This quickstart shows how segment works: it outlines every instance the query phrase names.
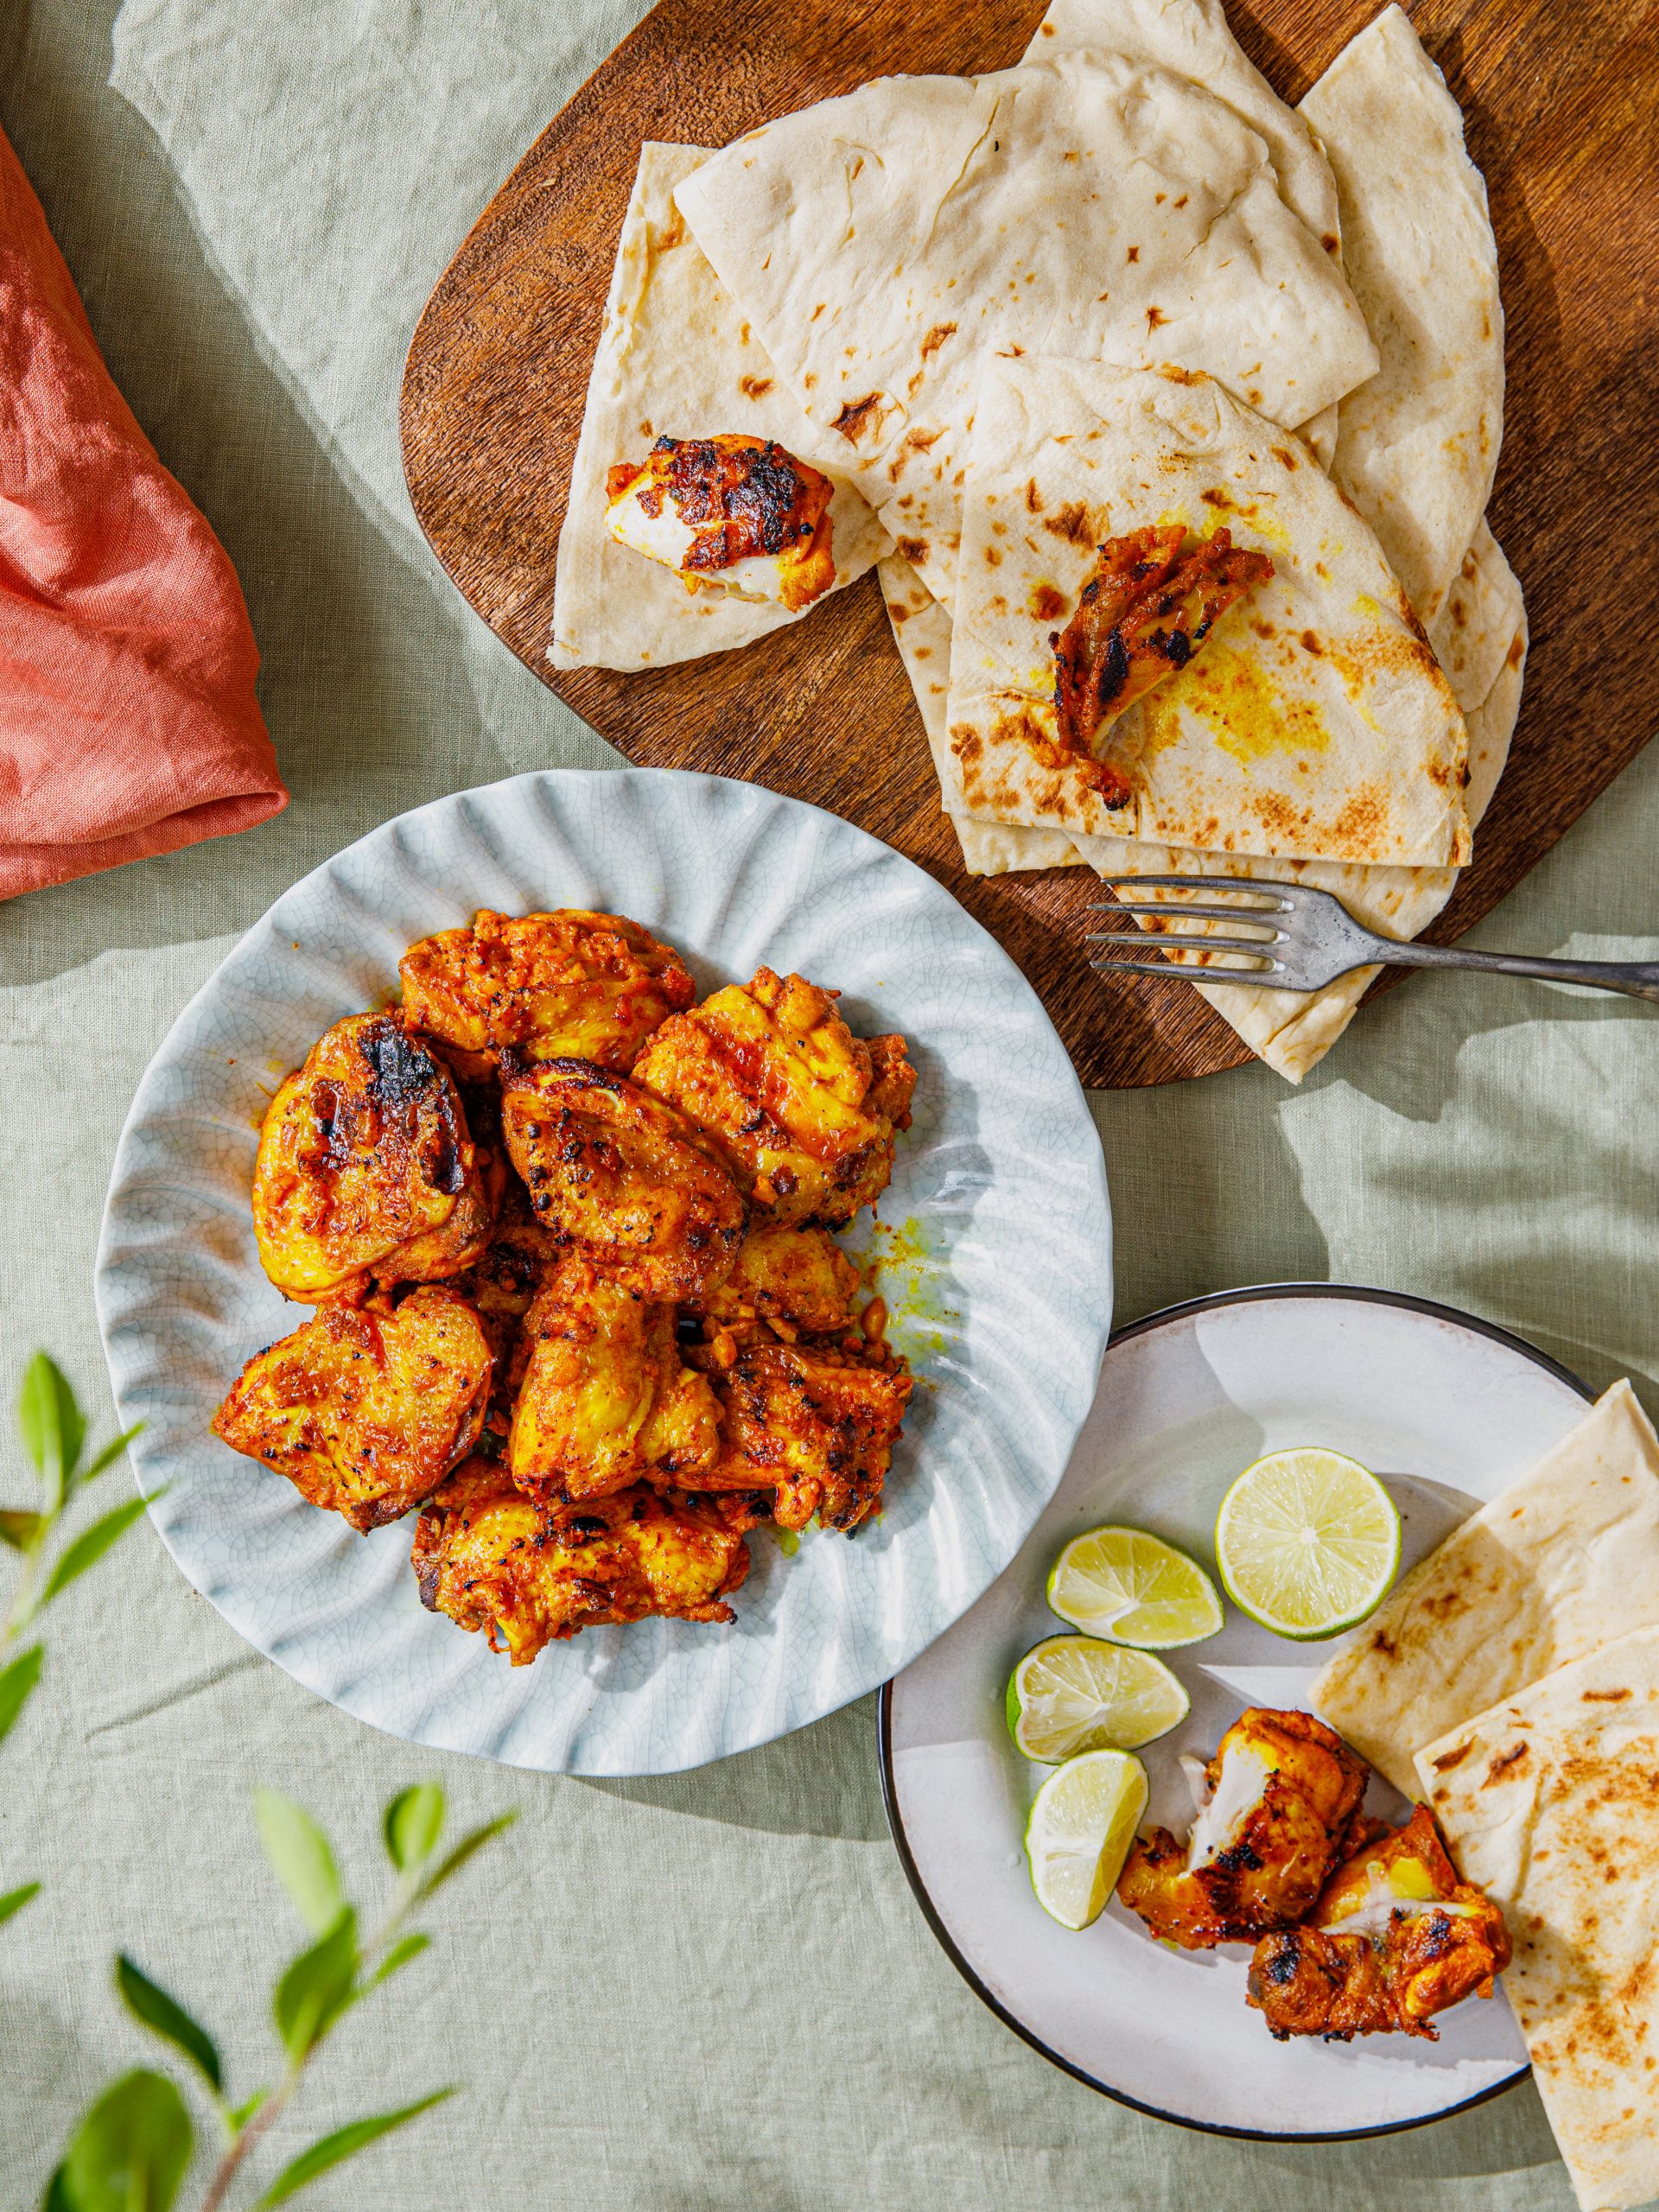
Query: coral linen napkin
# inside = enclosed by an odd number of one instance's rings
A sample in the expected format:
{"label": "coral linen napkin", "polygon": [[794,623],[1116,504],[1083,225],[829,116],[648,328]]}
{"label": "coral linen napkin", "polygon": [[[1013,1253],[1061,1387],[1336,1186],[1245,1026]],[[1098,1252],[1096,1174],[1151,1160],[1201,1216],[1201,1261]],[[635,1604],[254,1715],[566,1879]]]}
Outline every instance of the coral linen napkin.
{"label": "coral linen napkin", "polygon": [[203,517],[161,463],[105,369],[72,279],[14,151],[0,134],[0,899],[251,826],[282,809],[288,798],[254,695],[257,650],[235,571]]}

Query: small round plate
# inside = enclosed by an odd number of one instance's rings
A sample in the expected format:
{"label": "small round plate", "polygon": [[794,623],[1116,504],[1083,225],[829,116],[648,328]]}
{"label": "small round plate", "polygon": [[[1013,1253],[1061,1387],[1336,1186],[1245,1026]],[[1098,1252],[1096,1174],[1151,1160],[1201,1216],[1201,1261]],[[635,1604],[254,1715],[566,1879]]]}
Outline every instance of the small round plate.
{"label": "small round plate", "polygon": [[[142,1082],[118,1148],[98,1262],[98,1306],[122,1423],[147,1422],[132,1455],[157,1529],[187,1576],[245,1637],[308,1686],[367,1722],[409,1739],[538,1768],[609,1775],[675,1771],[770,1740],[873,1688],[954,1621],[1007,1564],[1058,1483],[1089,1406],[1110,1319],[1111,1244],[1103,1161],[1086,1102],[1056,1033],[1013,962],[931,877],[870,836],[823,811],[753,786],[701,775],[652,771],[537,772],[431,804],[373,831],[284,894],[188,1006]],[[919,1382],[888,1481],[885,1513],[851,1539],[810,1532],[793,1557],[758,1530],[734,1623],[723,1628],[659,1620],[589,1630],[519,1669],[421,1605],[409,1561],[410,1522],[361,1535],[210,1435],[210,1418],[247,1357],[306,1319],[265,1281],[255,1249],[249,1193],[260,1122],[276,1085],[333,1021],[397,995],[398,960],[410,942],[492,907],[517,913],[563,905],[628,913],[681,949],[705,991],[766,965],[836,987],[855,1032],[903,1031],[920,1074],[913,1114],[876,1227],[864,1212],[847,1241],[868,1253]]]}
{"label": "small round plate", "polygon": [[[1514,1336],[1456,1311],[1395,1294],[1313,1284],[1244,1289],[1177,1306],[1130,1325],[1112,1340],[1094,1406],[1062,1484],[1016,1560],[975,1606],[883,1692],[879,1745],[889,1820],[907,1875],[935,1934],[975,1991],[1017,2033],[1077,2079],[1140,2110],[1217,2133],[1313,2141],[1391,2132],[1446,2114],[1500,2092],[1526,2074],[1526,2051],[1504,1998],[1467,2001],[1440,2018],[1439,2043],[1397,2036],[1278,2044],[1244,2000],[1248,1954],[1240,1947],[1194,1955],[1160,1945],[1115,1900],[1090,1929],[1070,1934],[1048,1919],[1032,1894],[1021,1846],[1027,1810],[1043,1773],[1016,1752],[1003,1717],[1006,1681],[1020,1654],[1062,1626],[1045,1604],[1046,1574],[1064,1542],[1088,1528],[1115,1521],[1152,1529],[1214,1567],[1211,1532],[1230,1481],[1266,1451],[1314,1442],[1351,1454],[1382,1476],[1403,1517],[1403,1570],[1529,1465],[1582,1417],[1589,1394],[1572,1374]],[[1243,1707],[1306,1707],[1311,1679],[1334,1646],[1282,1642],[1231,1608],[1215,1638],[1164,1656],[1192,1694],[1187,1720],[1141,1753],[1152,1784],[1148,1818],[1185,1834],[1193,1813],[1179,1754],[1208,1756]],[[1367,1805],[1397,1821],[1404,1802],[1375,1777]]]}

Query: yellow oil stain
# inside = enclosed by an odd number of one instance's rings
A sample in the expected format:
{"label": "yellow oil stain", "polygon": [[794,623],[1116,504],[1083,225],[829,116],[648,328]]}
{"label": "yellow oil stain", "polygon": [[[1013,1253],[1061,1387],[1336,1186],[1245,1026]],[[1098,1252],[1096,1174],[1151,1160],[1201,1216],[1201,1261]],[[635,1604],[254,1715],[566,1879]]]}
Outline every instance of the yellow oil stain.
{"label": "yellow oil stain", "polygon": [[918,1367],[948,1351],[959,1333],[960,1313],[942,1304],[941,1286],[946,1277],[938,1229],[913,1217],[897,1224],[873,1218],[868,1245],[851,1252],[865,1291],[881,1299],[888,1310],[885,1339]]}
{"label": "yellow oil stain", "polygon": [[1217,634],[1180,674],[1160,685],[1142,702],[1148,753],[1161,752],[1183,739],[1185,717],[1195,717],[1210,729],[1218,747],[1245,766],[1284,754],[1325,753],[1332,738],[1317,702],[1311,696],[1286,696],[1254,652],[1236,647]]}

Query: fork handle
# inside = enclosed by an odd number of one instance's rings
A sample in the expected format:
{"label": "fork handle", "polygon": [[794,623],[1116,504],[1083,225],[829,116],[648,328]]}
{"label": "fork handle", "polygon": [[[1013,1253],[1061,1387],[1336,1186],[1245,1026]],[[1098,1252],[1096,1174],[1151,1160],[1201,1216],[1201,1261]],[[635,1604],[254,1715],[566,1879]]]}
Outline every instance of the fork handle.
{"label": "fork handle", "polygon": [[1604,963],[1482,951],[1405,942],[1379,941],[1379,957],[1389,964],[1426,968],[1444,968],[1483,970],[1584,985],[1619,993],[1659,1003],[1659,964]]}

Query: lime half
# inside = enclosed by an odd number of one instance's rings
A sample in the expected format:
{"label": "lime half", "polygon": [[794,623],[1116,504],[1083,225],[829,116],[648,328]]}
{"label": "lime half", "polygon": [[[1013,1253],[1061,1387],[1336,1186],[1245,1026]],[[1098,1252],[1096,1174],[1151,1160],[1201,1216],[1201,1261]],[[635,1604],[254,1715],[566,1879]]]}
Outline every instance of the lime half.
{"label": "lime half", "polygon": [[1103,1749],[1085,1752],[1065,1762],[1045,1780],[1032,1806],[1025,1839],[1033,1887],[1039,1904],[1061,1926],[1079,1930],[1096,1919],[1111,1895],[1147,1800],[1147,1781],[1140,1760],[1126,1751]]}
{"label": "lime half", "polygon": [[1218,1631],[1224,1619],[1220,1599],[1208,1575],[1187,1555],[1148,1532],[1125,1527],[1104,1527],[1075,1538],[1064,1548],[1050,1574],[1046,1594],[1051,1609],[1078,1630],[1116,1644],[1157,1651],[1196,1643]]}
{"label": "lime half", "polygon": [[1191,1701],[1179,1681],[1162,1662],[1147,1653],[1080,1635],[1048,1637],[1026,1654],[1015,1667],[1007,1689],[1007,1713],[1014,1742],[1027,1758],[1054,1764],[1084,1751],[1107,1748],[1133,1751],[1166,1732],[1185,1717]]}
{"label": "lime half", "polygon": [[1310,1640],[1329,1637],[1363,1620],[1375,1610],[1395,1580],[1400,1562],[1401,1532],[1398,1515],[1377,1478],[1357,1461],[1326,1449],[1309,1446],[1275,1452],[1257,1461],[1238,1478],[1224,1497],[1217,1524],[1216,1550],[1224,1585],[1235,1604],[1260,1624],[1288,1639]]}

